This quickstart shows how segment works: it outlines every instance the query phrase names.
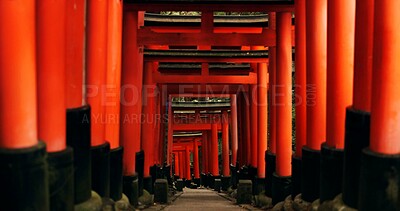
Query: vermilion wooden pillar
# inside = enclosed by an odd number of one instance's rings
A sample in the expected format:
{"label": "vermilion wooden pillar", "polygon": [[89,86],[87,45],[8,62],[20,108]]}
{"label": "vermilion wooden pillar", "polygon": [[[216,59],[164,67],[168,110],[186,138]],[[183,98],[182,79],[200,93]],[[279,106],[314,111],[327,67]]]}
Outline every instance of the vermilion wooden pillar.
{"label": "vermilion wooden pillar", "polygon": [[249,94],[247,93],[242,93],[244,94],[243,103],[245,109],[243,115],[244,113],[244,123],[243,128],[245,129],[244,133],[245,145],[245,156],[246,164],[249,165],[250,165],[252,156],[252,148],[253,150],[251,143],[252,143],[251,138],[251,133],[250,124],[251,126],[250,117],[250,103]]}
{"label": "vermilion wooden pillar", "polygon": [[37,76],[38,104],[38,131],[39,139],[45,141],[48,152],[55,152],[64,150],[66,147],[66,114],[65,91],[65,33],[66,1],[41,1],[36,5],[37,13],[37,64],[38,72]]}
{"label": "vermilion wooden pillar", "polygon": [[73,149],[74,171],[73,173],[74,177],[74,203],[78,204],[90,199],[92,191],[91,176],[91,139],[90,135],[91,131],[90,124],[90,106],[86,105],[85,98],[83,91],[85,87],[84,82],[85,67],[84,60],[85,21],[86,1],[84,0],[67,1],[66,10],[66,33],[65,75],[65,86],[67,114],[66,137],[67,145]]}
{"label": "vermilion wooden pillar", "polygon": [[276,170],[273,178],[272,191],[272,200],[273,204],[283,201],[287,196],[291,194],[291,168],[292,146],[292,81],[291,36],[291,13],[277,12],[276,30],[277,34],[276,49],[277,56],[276,85],[276,118],[280,121],[276,121]]}
{"label": "vermilion wooden pillar", "polygon": [[119,141],[120,122],[118,117],[120,114],[120,98],[121,76],[121,61],[122,33],[122,2],[119,0],[113,0],[109,1],[108,18],[107,50],[107,66],[105,94],[105,99],[104,99],[106,111],[105,120],[106,120],[105,135],[106,140],[110,142],[110,148],[113,149],[118,148],[120,144]]}
{"label": "vermilion wooden pillar", "polygon": [[183,152],[181,151],[179,151],[179,162],[180,160],[179,167],[179,174],[182,179],[187,177],[185,177],[184,168],[184,162],[185,158],[183,156]]}
{"label": "vermilion wooden pillar", "polygon": [[291,176],[291,167],[292,145],[292,81],[291,36],[291,13],[277,13],[277,67],[276,82],[277,86],[276,93],[276,102],[277,104],[276,109],[277,119],[280,119],[276,123],[276,132],[277,138],[276,145],[277,149],[276,154],[276,172],[278,176],[283,177]]}
{"label": "vermilion wooden pillar", "polygon": [[[39,139],[45,141],[48,153],[48,162],[50,201],[50,210],[56,210],[61,202],[67,211],[73,209],[74,203],[74,191],[73,193],[74,182],[71,176],[74,172],[73,161],[73,153],[72,149],[66,149],[66,94],[65,90],[66,78],[66,66],[65,62],[66,54],[66,1],[45,1],[36,2],[36,20],[37,66],[38,116],[38,131]],[[63,164],[61,168],[60,162]]]}
{"label": "vermilion wooden pillar", "polygon": [[306,0],[306,44],[307,48],[306,52],[307,56],[306,60],[307,70],[307,132],[307,145],[303,147],[302,158],[302,198],[306,201],[312,202],[319,197],[320,151],[321,145],[326,139],[326,74],[327,34],[327,0]]}
{"label": "vermilion wooden pillar", "polygon": [[86,40],[86,58],[85,62],[86,66],[86,99],[91,108],[91,115],[90,119],[91,131],[92,183],[92,189],[98,193],[101,197],[109,197],[110,189],[109,182],[110,168],[110,145],[105,139],[105,99],[104,97],[106,84],[107,62],[108,6],[108,0],[88,0],[87,3]]}
{"label": "vermilion wooden pillar", "polygon": [[67,12],[66,23],[66,44],[65,48],[66,50],[65,57],[66,73],[65,71],[66,77],[65,91],[66,93],[66,108],[77,108],[81,107],[84,103],[83,90],[83,73],[84,69],[83,64],[84,54],[84,48],[85,28],[84,24],[85,20],[85,0],[76,0],[74,1],[67,1],[67,5],[66,8]]}
{"label": "vermilion wooden pillar", "polygon": [[231,143],[232,157],[231,164],[235,166],[236,166],[237,160],[238,141],[238,126],[237,119],[238,121],[237,110],[237,99],[236,95],[231,95],[230,99],[231,103]]}
{"label": "vermilion wooden pillar", "polygon": [[[44,210],[49,210],[49,200],[47,170],[45,147],[44,143],[38,144],[37,123],[36,73],[35,18],[35,1],[21,0],[19,1],[0,1],[0,86],[1,90],[0,99],[0,157],[1,155],[0,165],[10,167],[2,169],[0,184],[2,188],[2,197],[0,201],[5,206],[1,209],[12,210],[17,208],[27,210],[31,209]],[[33,159],[20,159],[22,155],[30,158],[30,153],[40,155],[35,158],[35,162],[31,162]],[[21,148],[29,148],[29,152],[25,151],[21,153]],[[31,170],[33,167],[38,169],[35,175]],[[38,178],[34,180],[25,179],[28,174],[30,178]],[[22,168],[10,168],[13,166],[25,166]],[[23,189],[16,188],[23,186]],[[27,197],[19,197],[23,195]]]}
{"label": "vermilion wooden pillar", "polygon": [[190,153],[189,148],[187,145],[185,148],[185,172],[186,178],[187,180],[191,180],[190,162]]}
{"label": "vermilion wooden pillar", "polygon": [[206,174],[209,172],[209,167],[208,162],[209,158],[208,143],[208,138],[207,131],[203,131],[202,134],[202,162],[203,166],[202,171],[205,175]]}
{"label": "vermilion wooden pillar", "polygon": [[122,180],[123,176],[123,149],[120,145],[120,123],[119,119],[120,111],[120,98],[121,76],[122,29],[122,1],[118,0],[109,1],[108,12],[108,24],[107,47],[107,68],[105,94],[105,104],[106,109],[105,114],[106,122],[105,131],[105,139],[110,142],[110,197],[115,201],[122,199],[122,188],[123,184]]}
{"label": "vermilion wooden pillar", "polygon": [[224,177],[228,177],[230,175],[229,160],[229,133],[228,114],[226,110],[224,110],[222,116],[222,158],[223,166],[222,164],[223,170],[223,175]]}
{"label": "vermilion wooden pillar", "polygon": [[219,167],[218,162],[219,164],[218,153],[218,125],[215,123],[214,122],[211,126],[211,139],[210,143],[211,147],[211,153],[209,157],[210,160],[211,158],[212,164],[211,169],[210,171],[213,176],[219,176]]}
{"label": "vermilion wooden pillar", "polygon": [[142,125],[141,130],[142,128],[141,134],[142,132],[141,141],[141,147],[145,154],[144,177],[150,177],[150,168],[154,163],[154,155],[155,149],[154,151],[155,139],[155,124],[156,102],[156,86],[152,80],[152,76],[154,69],[154,63],[150,62],[144,62],[144,75],[143,84],[144,88],[142,102]]}
{"label": "vermilion wooden pillar", "polygon": [[170,162],[170,156],[172,152],[173,146],[173,136],[172,121],[173,116],[172,111],[172,98],[170,95],[168,98],[168,103],[167,101],[168,107],[168,125],[167,144],[167,164],[171,163]]}
{"label": "vermilion wooden pillar", "polygon": [[194,175],[194,179],[198,179],[200,178],[199,165],[199,159],[198,146],[198,142],[196,138],[193,142],[193,165]]}
{"label": "vermilion wooden pillar", "polygon": [[135,154],[140,151],[141,125],[142,99],[143,66],[143,54],[139,52],[139,47],[136,42],[137,36],[137,28],[139,25],[140,19],[143,19],[143,16],[139,16],[138,12],[124,11],[123,16],[123,29],[122,62],[121,85],[121,105],[120,128],[120,136],[121,142],[124,148],[124,175],[133,175],[136,170],[135,167]]}
{"label": "vermilion wooden pillar", "polygon": [[108,1],[104,0],[97,1],[89,0],[87,3],[87,26],[86,30],[87,34],[86,45],[86,67],[87,71],[86,76],[86,98],[88,103],[91,107],[91,146],[97,146],[105,144],[105,127],[104,120],[105,108],[103,95],[106,81],[107,59],[107,33]]}
{"label": "vermilion wooden pillar", "polygon": [[295,3],[295,53],[295,99],[296,119],[295,117],[296,132],[295,136],[296,138],[295,147],[296,145],[295,154],[292,160],[292,183],[293,189],[292,196],[294,197],[301,193],[301,165],[302,149],[306,144],[306,129],[307,123],[306,119],[307,99],[306,89],[307,85],[306,78],[306,0],[297,0]]}
{"label": "vermilion wooden pillar", "polygon": [[[276,153],[277,131],[277,117],[276,119],[277,113],[277,102],[275,97],[276,93],[277,86],[276,85],[277,63],[276,46],[268,46],[269,58],[268,70],[269,74],[269,92],[270,96],[269,98],[270,102],[269,107],[269,116],[270,120],[269,131],[269,136],[267,152],[264,154],[266,162],[266,178],[272,178],[275,171],[276,165]],[[268,13],[269,19],[269,28],[272,30],[276,30],[276,14],[277,13],[273,12]],[[265,184],[265,192],[267,196],[272,197],[272,179],[266,179]]]}
{"label": "vermilion wooden pillar", "polygon": [[[328,1],[328,28],[327,47],[328,51],[327,70],[327,86],[326,141],[321,147],[321,176],[320,201],[331,200],[335,198],[338,194],[342,192],[343,162],[346,108],[351,105],[352,101],[353,80],[354,42],[355,14],[355,0],[348,1],[340,0],[335,1]],[[338,48],[339,44],[342,47]]]}
{"label": "vermilion wooden pillar", "polygon": [[178,156],[179,153],[173,153],[174,157],[174,166],[175,164],[174,168],[174,172],[175,176],[181,177],[179,170],[180,168],[179,154]]}
{"label": "vermilion wooden pillar", "polygon": [[373,59],[371,113],[371,130],[370,149],[374,152],[387,155],[395,155],[400,153],[400,144],[399,140],[400,136],[400,117],[396,114],[400,106],[399,82],[396,80],[400,78],[400,71],[399,67],[400,61],[397,57],[400,55],[400,42],[399,37],[400,33],[399,22],[393,20],[399,20],[400,14],[395,8],[400,5],[400,0],[389,1],[375,1],[374,28],[374,48]]}
{"label": "vermilion wooden pillar", "polygon": [[268,74],[267,63],[259,63],[258,66],[258,134],[258,163],[257,174],[258,178],[265,178],[265,151],[267,150],[268,136],[267,138],[268,126],[268,98],[267,94],[268,90]]}
{"label": "vermilion wooden pillar", "polygon": [[[400,68],[399,70],[400,61],[398,57],[400,54],[400,12],[396,9],[400,7],[400,0],[387,0],[379,1],[375,0],[374,11],[373,58],[372,82],[370,144],[369,148],[363,150],[361,161],[361,165],[359,197],[359,210],[375,210],[379,209],[394,210],[398,209],[400,204],[400,198],[392,194],[399,191],[397,189],[400,185],[400,177],[397,175],[400,170],[400,117],[398,114],[400,106],[400,95],[399,88]],[[380,196],[377,200],[373,200],[375,196]],[[393,187],[392,191],[388,191],[389,187]]]}
{"label": "vermilion wooden pillar", "polygon": [[343,200],[346,205],[353,208],[358,208],[358,203],[360,172],[361,151],[368,146],[370,141],[370,121],[371,99],[372,65],[373,52],[374,4],[374,0],[356,0],[356,16],[354,56],[353,106],[347,108],[346,113],[345,149],[344,152],[343,187]]}
{"label": "vermilion wooden pillar", "polygon": [[301,158],[302,154],[302,148],[306,143],[306,112],[307,106],[306,85],[306,0],[297,0],[295,3],[295,44],[296,42],[295,49],[295,90],[296,98],[295,102],[296,110],[296,147],[295,156]]}
{"label": "vermilion wooden pillar", "polygon": [[213,158],[213,148],[212,144],[213,146],[212,137],[212,130],[208,130],[210,131],[207,131],[207,147],[208,147],[207,149],[208,155],[207,159],[208,163],[208,167],[209,173],[212,173],[214,166],[213,168],[214,163]]}
{"label": "vermilion wooden pillar", "polygon": [[[238,146],[237,157],[239,166],[241,166],[245,165],[244,152],[245,148],[244,150],[243,144],[245,143],[243,139],[243,127],[238,127]],[[242,95],[243,94],[239,93],[237,95],[237,118],[238,126],[241,125],[243,125],[243,110]]]}
{"label": "vermilion wooden pillar", "polygon": [[[257,168],[258,164],[257,165],[258,157],[258,123],[257,102],[257,86],[255,85],[251,85],[250,87],[251,91],[250,96],[250,137],[251,146],[250,165],[253,167]],[[257,64],[255,64],[255,68],[257,68]]]}
{"label": "vermilion wooden pillar", "polygon": [[[272,47],[268,47],[269,57],[269,67],[268,65],[270,87],[269,92],[270,90],[270,123],[269,127],[270,131],[270,139],[268,145],[268,150],[270,154],[270,156],[275,156],[276,152],[276,100],[275,96],[276,88],[277,60],[276,55],[276,46],[270,46]],[[272,12],[268,14],[269,16],[269,28],[273,30],[276,30],[276,12]]]}

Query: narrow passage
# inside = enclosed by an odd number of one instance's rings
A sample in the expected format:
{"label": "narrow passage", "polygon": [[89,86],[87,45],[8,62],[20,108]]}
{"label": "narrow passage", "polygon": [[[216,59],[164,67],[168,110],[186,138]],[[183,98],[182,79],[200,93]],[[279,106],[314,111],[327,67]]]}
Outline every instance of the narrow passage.
{"label": "narrow passage", "polygon": [[206,211],[207,210],[216,210],[220,211],[227,210],[225,211],[238,210],[247,210],[242,208],[230,201],[224,198],[214,191],[206,189],[191,189],[185,188],[182,195],[174,201],[171,205],[167,206],[164,210],[168,211],[187,210],[193,211],[200,210]]}

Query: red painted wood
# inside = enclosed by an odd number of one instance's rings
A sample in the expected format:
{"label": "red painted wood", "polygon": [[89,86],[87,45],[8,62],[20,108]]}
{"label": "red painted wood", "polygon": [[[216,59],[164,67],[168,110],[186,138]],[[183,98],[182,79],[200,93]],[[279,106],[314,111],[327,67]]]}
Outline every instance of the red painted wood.
{"label": "red painted wood", "polygon": [[320,150],[322,143],[326,141],[326,85],[327,53],[327,0],[307,0],[306,3],[306,29],[307,37],[306,35],[307,73],[307,85],[308,83],[307,92],[307,106],[307,146],[314,150]]}
{"label": "red painted wood", "polygon": [[354,78],[353,101],[353,106],[355,109],[362,110],[367,112],[371,111],[372,83],[372,76],[373,50],[373,41],[374,19],[374,0],[366,0],[362,1],[356,1],[356,19],[355,34],[354,69]]}
{"label": "red painted wood", "polygon": [[25,0],[17,1],[0,1],[0,88],[1,92],[0,97],[0,148],[22,148],[34,146],[38,143],[37,124],[36,71],[36,52],[35,5],[35,1]]}
{"label": "red painted wood", "polygon": [[277,34],[279,35],[277,39],[277,62],[276,81],[277,85],[276,94],[276,100],[277,104],[276,111],[276,139],[276,174],[282,177],[291,176],[292,146],[292,75],[291,30],[291,13],[277,13]]}
{"label": "red painted wood", "polygon": [[59,1],[43,0],[36,4],[36,15],[37,67],[38,117],[38,133],[39,139],[45,141],[47,152],[63,151],[66,147],[66,106],[65,83],[65,78],[66,74],[65,70],[66,36],[66,0]]}
{"label": "red painted wood", "polygon": [[306,0],[297,0],[295,3],[296,11],[295,15],[296,27],[296,42],[295,51],[297,52],[295,55],[295,92],[296,120],[296,147],[295,156],[302,157],[302,149],[305,144],[306,146],[306,128],[307,124],[306,117],[306,109],[307,111],[306,102],[307,97],[306,92],[306,40]]}
{"label": "red painted wood", "polygon": [[123,163],[124,167],[124,175],[133,175],[135,171],[135,154],[141,150],[140,141],[131,141],[134,140],[140,140],[141,136],[141,122],[140,118],[142,111],[142,93],[143,71],[138,71],[143,69],[143,55],[139,51],[139,46],[135,43],[136,35],[136,29],[139,23],[138,22],[140,18],[137,12],[124,12],[123,16],[123,30],[122,61],[121,94],[120,141],[124,148]]}
{"label": "red painted wood", "polygon": [[326,139],[327,145],[338,149],[344,149],[345,131],[346,108],[352,104],[354,60],[354,44],[355,20],[356,2],[353,0],[337,0],[335,1],[328,1],[328,28],[327,47],[328,51],[327,70],[327,94]]}
{"label": "red painted wood", "polygon": [[398,155],[400,152],[400,116],[397,114],[400,107],[400,85],[398,81],[400,77],[400,61],[398,57],[400,54],[400,21],[400,12],[396,9],[400,7],[400,0],[383,0],[381,1],[375,1],[374,28],[374,51],[372,79],[372,85],[371,128],[370,149],[374,152],[390,155]]}

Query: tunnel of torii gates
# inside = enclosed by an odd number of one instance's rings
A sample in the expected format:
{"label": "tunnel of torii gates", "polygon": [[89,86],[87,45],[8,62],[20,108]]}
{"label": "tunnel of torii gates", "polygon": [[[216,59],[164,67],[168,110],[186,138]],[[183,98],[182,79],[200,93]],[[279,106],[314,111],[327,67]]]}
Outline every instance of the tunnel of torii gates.
{"label": "tunnel of torii gates", "polygon": [[[275,205],[289,195],[300,197],[307,202],[332,200],[339,195],[346,206],[362,210],[400,210],[400,156],[400,94],[399,90],[400,68],[400,0],[319,0],[181,1],[59,0],[15,0],[0,2],[0,206],[5,210],[72,210],[101,196],[119,201],[123,192],[134,206],[144,189],[152,193],[154,180],[160,177],[173,181],[172,176],[190,181],[211,184],[218,178],[229,178],[228,185],[235,188],[239,179],[252,179],[255,195],[264,189]],[[216,110],[212,101],[201,107],[192,105],[185,109],[172,99],[182,97],[199,98],[227,98],[225,104]],[[158,11],[200,11],[202,15],[185,17],[161,15]],[[213,16],[214,11],[231,12],[264,12],[260,15],[238,16]],[[292,104],[296,111],[295,149],[292,145]],[[223,140],[219,147],[219,131]],[[292,73],[292,59],[296,69]],[[218,157],[220,146],[223,156]]]}

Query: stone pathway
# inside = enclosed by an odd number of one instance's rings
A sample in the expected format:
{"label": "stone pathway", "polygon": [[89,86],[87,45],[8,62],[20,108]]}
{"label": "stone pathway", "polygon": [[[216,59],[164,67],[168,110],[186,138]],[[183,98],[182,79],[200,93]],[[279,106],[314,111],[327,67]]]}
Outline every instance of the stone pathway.
{"label": "stone pathway", "polygon": [[170,211],[178,211],[183,210],[181,211],[187,210],[194,211],[198,210],[205,211],[210,211],[215,210],[222,211],[227,210],[225,211],[238,210],[249,210],[244,208],[243,208],[224,198],[214,191],[206,189],[191,189],[185,188],[182,195],[177,198],[172,204],[164,208],[163,210]]}

